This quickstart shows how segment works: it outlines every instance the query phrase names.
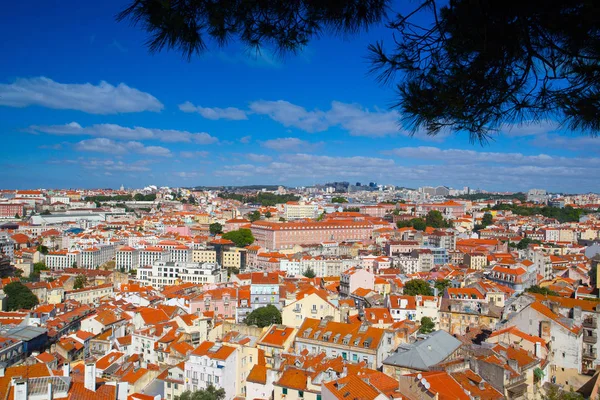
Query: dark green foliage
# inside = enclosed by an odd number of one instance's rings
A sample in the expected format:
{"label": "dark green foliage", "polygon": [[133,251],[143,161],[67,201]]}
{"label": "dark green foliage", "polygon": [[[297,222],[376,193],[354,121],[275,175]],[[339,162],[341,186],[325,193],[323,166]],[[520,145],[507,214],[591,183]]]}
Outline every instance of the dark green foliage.
{"label": "dark green foliage", "polygon": [[482,219],[482,224],[485,228],[486,227],[493,224],[493,218],[492,214],[489,213],[485,213]]}
{"label": "dark green foliage", "polygon": [[571,390],[572,391],[564,391],[553,385],[551,385],[548,391],[542,397],[543,400],[584,400],[584,397],[580,394]]}
{"label": "dark green foliage", "polygon": [[32,278],[36,279],[39,278],[41,271],[45,270],[49,270],[49,269],[44,262],[36,262],[38,263],[34,263],[33,266]]}
{"label": "dark green foliage", "polygon": [[311,279],[316,277],[316,274],[314,270],[310,267],[308,267],[303,274],[303,276],[304,276]]}
{"label": "dark green foliage", "polygon": [[231,240],[238,247],[246,247],[254,242],[254,238],[250,229],[243,228],[238,230],[228,232],[222,235],[223,239]]}
{"label": "dark green foliage", "polygon": [[78,275],[75,279],[74,285],[73,287],[75,290],[84,288],[87,284],[87,277],[86,279],[85,275]]}
{"label": "dark green foliage", "polygon": [[222,192],[218,194],[220,198],[237,200],[243,203],[258,204],[262,206],[274,206],[277,204],[285,203],[289,201],[297,201],[301,198],[295,195],[289,194],[283,194],[283,195],[266,192],[261,192],[255,195],[249,195],[227,192]]}
{"label": "dark green foliage", "polygon": [[428,212],[425,219],[426,225],[430,227],[437,228],[441,228],[450,227],[453,225],[452,224],[445,220],[441,212],[440,212],[436,210],[433,210]]}
{"label": "dark green foliage", "polygon": [[48,247],[43,245],[38,245],[37,250],[41,253],[45,255],[47,255],[49,251]]}
{"label": "dark green foliage", "polygon": [[332,203],[348,203],[348,201],[345,197],[339,196],[335,196],[337,197],[333,197],[331,200]]}
{"label": "dark green foliage", "polygon": [[133,200],[138,201],[155,201],[156,199],[156,194],[151,194],[145,195],[141,193],[137,193],[133,198]]}
{"label": "dark green foliage", "polygon": [[267,306],[258,308],[254,310],[249,314],[247,316],[245,321],[246,325],[255,325],[261,328],[268,326],[272,324],[281,324],[282,320],[281,313],[276,307],[272,305]]}
{"label": "dark green foliage", "polygon": [[537,285],[535,285],[526,289],[526,292],[535,293],[544,295],[559,296],[559,293],[549,289],[545,287],[541,287]]}
{"label": "dark green foliage", "polygon": [[438,291],[438,295],[440,296],[444,293],[445,289],[451,287],[451,281],[447,279],[443,279],[441,280],[437,280],[434,284],[434,289],[435,287]]}
{"label": "dark green foliage", "polygon": [[209,384],[206,389],[201,390],[192,392],[193,391],[187,391],[183,392],[180,396],[174,398],[177,400],[224,400],[226,394],[224,389],[222,388],[217,389],[216,387],[211,384]]}
{"label": "dark green foliage", "polygon": [[247,219],[251,222],[254,222],[260,219],[261,217],[261,215],[259,211],[252,211],[247,215]]}
{"label": "dark green foliage", "polygon": [[335,1],[331,0],[267,1],[228,0],[212,1],[208,0],[186,1],[137,0],[129,2],[129,6],[118,15],[117,20],[128,20],[134,24],[138,24],[150,34],[147,43],[151,52],[159,51],[165,48],[175,50],[189,58],[193,55],[205,51],[209,42],[223,46],[235,38],[251,49],[257,49],[261,46],[273,47],[280,52],[295,52],[301,50],[312,39],[325,32],[347,33],[359,31],[381,21],[385,14],[386,0]]}
{"label": "dark green foliage", "polygon": [[13,282],[4,286],[3,290],[7,297],[7,307],[8,311],[12,311],[22,309],[30,309],[36,306],[39,302],[38,298],[32,293],[32,291],[20,282]]}
{"label": "dark green foliage", "polygon": [[99,202],[120,201],[132,201],[133,197],[129,194],[125,195],[120,195],[108,196],[104,195],[90,196],[86,196],[85,199],[86,201]]}
{"label": "dark green foliage", "polygon": [[398,221],[396,224],[398,228],[411,227],[415,229],[420,231],[424,231],[427,225],[426,224],[425,220],[421,218],[413,218],[413,219],[401,221]]}
{"label": "dark green foliage", "polygon": [[412,296],[417,295],[422,295],[431,296],[433,295],[433,291],[428,282],[420,279],[414,279],[407,282],[406,283],[403,290],[403,294]]}
{"label": "dark green foliage", "polygon": [[222,233],[222,225],[219,223],[213,223],[209,225],[209,230],[212,235],[214,235]]}
{"label": "dark green foliage", "polygon": [[421,320],[421,325],[419,329],[419,332],[423,334],[428,334],[432,332],[435,328],[435,324],[434,323],[430,317],[424,316]]}
{"label": "dark green foliage", "polygon": [[382,43],[370,46],[372,60],[381,80],[392,81],[397,72],[403,77],[397,87],[398,97],[397,106],[412,129],[425,129],[430,134],[436,134],[446,127],[456,132],[469,131],[472,140],[487,140],[488,135],[508,123],[557,119],[570,129],[587,130],[595,137],[600,129],[600,81],[596,78],[600,72],[600,32],[597,28],[600,15],[596,2],[589,0],[568,0],[550,3],[539,0],[525,2],[511,1],[506,2],[458,0],[450,2],[424,1],[419,2],[417,9],[424,12],[427,16],[413,14],[399,15],[387,25],[397,33],[391,49],[385,49]]}
{"label": "dark green foliage", "polygon": [[530,238],[526,238],[528,237],[524,238],[516,245],[516,247],[517,249],[522,250],[527,249],[529,245],[534,243],[537,244],[541,244],[541,241],[539,240],[533,240]]}
{"label": "dark green foliage", "polygon": [[498,204],[491,209],[496,210],[507,210],[511,211],[515,214],[525,216],[541,215],[545,217],[557,219],[560,223],[569,222],[578,222],[580,217],[586,213],[581,209],[575,209],[571,206],[567,206],[563,208],[545,206],[541,207],[536,206],[532,207],[528,207],[506,204]]}
{"label": "dark green foliage", "polygon": [[268,211],[264,214],[265,218],[271,218],[272,216],[271,212],[269,211]]}

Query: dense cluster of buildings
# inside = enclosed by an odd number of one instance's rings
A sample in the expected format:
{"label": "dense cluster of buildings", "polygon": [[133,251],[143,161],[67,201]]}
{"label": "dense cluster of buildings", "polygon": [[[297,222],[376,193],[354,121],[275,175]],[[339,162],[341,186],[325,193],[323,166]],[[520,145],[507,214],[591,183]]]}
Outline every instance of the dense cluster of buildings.
{"label": "dense cluster of buildings", "polygon": [[[7,399],[175,399],[187,391],[200,391],[212,386],[225,391],[224,399],[322,400],[539,399],[555,391],[576,391],[586,398],[598,397],[600,356],[597,329],[600,307],[598,288],[600,256],[600,197],[593,194],[557,196],[535,189],[519,200],[508,195],[468,201],[474,190],[425,187],[415,191],[377,185],[345,185],[336,184],[292,190],[279,187],[272,195],[296,195],[297,200],[268,204],[243,203],[213,191],[149,187],[139,190],[0,191],[1,287],[20,282],[36,296],[39,303],[30,309],[9,309],[10,299],[0,291],[0,393]],[[581,209],[580,218],[554,218],[534,213],[514,213],[515,208],[539,207],[540,203],[557,208]],[[236,236],[243,230],[253,236],[253,243],[240,242]],[[340,185],[351,193],[335,193]],[[144,194],[144,201],[134,200],[137,193]]]}

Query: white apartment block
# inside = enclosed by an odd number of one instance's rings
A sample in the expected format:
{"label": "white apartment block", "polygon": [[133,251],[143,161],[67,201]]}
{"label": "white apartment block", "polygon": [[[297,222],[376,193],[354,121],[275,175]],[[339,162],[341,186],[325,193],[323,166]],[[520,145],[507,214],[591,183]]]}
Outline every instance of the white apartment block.
{"label": "white apartment block", "polygon": [[116,245],[97,245],[99,246],[83,249],[82,248],[81,255],[81,264],[78,263],[78,266],[81,267],[91,269],[98,267],[103,264],[113,259],[115,255],[116,251]]}
{"label": "white apartment block", "polygon": [[78,267],[81,266],[81,253],[78,251],[74,251],[60,250],[62,251],[51,252],[45,256],[45,263],[47,267],[53,270],[69,268],[72,268],[74,265]]}
{"label": "white apartment block", "polygon": [[116,253],[115,258],[115,268],[121,270],[119,269],[124,269],[125,271],[129,271],[133,269],[137,269],[140,264],[140,250],[132,247],[124,246],[119,249]]}
{"label": "white apartment block", "polygon": [[185,390],[196,391],[204,389],[212,384],[217,388],[223,388],[225,391],[225,399],[231,399],[235,398],[237,394],[241,393],[241,388],[237,386],[239,381],[237,372],[238,356],[238,349],[233,347],[210,342],[204,342],[190,354],[189,360],[185,362]]}
{"label": "white apartment block", "polygon": [[165,286],[173,285],[178,282],[202,284],[214,284],[224,282],[227,278],[227,272],[215,263],[190,263],[159,261],[155,261],[152,265],[151,270],[148,268],[141,268],[137,270],[137,278],[140,282],[157,288],[161,288]]}
{"label": "white apartment block", "polygon": [[140,250],[139,255],[139,266],[151,266],[156,261],[168,261],[169,255],[168,250],[157,247],[149,247]]}

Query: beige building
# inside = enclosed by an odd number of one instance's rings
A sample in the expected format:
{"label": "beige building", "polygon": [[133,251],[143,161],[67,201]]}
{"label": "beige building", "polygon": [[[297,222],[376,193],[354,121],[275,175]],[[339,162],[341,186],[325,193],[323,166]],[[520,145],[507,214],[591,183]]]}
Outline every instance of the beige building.
{"label": "beige building", "polygon": [[323,319],[328,316],[333,317],[332,321],[337,322],[341,322],[341,314],[339,308],[327,299],[325,291],[314,289],[308,293],[304,292],[299,294],[296,300],[283,307],[282,312],[282,323],[287,326],[296,328],[300,327],[306,318]]}
{"label": "beige building", "polygon": [[107,284],[91,287],[65,292],[65,300],[74,300],[79,302],[83,304],[92,304],[97,303],[102,298],[108,296],[113,296],[114,291],[113,286],[111,283]]}
{"label": "beige building", "polygon": [[487,264],[487,258],[485,254],[481,253],[471,253],[469,254],[465,254],[464,259],[464,263],[471,269],[479,270],[483,270]]}

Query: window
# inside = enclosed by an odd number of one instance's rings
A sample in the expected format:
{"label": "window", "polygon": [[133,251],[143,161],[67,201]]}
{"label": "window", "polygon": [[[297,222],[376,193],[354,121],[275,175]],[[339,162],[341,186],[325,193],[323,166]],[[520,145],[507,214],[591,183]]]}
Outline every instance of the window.
{"label": "window", "polygon": [[219,377],[217,376],[214,377],[214,382],[215,384],[219,384]]}
{"label": "window", "polygon": [[282,394],[287,395],[288,391],[287,388],[283,388],[282,390]]}
{"label": "window", "polygon": [[298,391],[298,394],[300,398],[303,398],[304,396],[304,392],[302,391]]}
{"label": "window", "polygon": [[167,384],[167,388],[171,388],[171,384],[169,381]]}

